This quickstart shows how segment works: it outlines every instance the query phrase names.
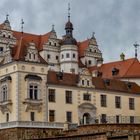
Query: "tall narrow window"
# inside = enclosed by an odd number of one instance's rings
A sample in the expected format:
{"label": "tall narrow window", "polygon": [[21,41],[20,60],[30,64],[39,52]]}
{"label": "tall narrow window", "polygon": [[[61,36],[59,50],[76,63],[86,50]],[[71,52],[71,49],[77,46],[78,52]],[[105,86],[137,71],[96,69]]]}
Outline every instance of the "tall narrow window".
{"label": "tall narrow window", "polygon": [[66,118],[67,122],[72,122],[72,112],[68,112],[70,111],[66,112]]}
{"label": "tall narrow window", "polygon": [[49,102],[55,102],[55,89],[49,89],[49,98],[48,96]]}
{"label": "tall narrow window", "polygon": [[48,54],[47,57],[47,59],[50,59],[50,54]]}
{"label": "tall narrow window", "polygon": [[91,65],[91,60],[90,61],[89,59],[88,64]]}
{"label": "tall narrow window", "polygon": [[37,100],[38,98],[38,86],[36,85],[31,84],[30,86],[29,84],[29,99],[32,99]]}
{"label": "tall narrow window", "polygon": [[30,119],[31,121],[35,121],[35,112],[30,112]]}
{"label": "tall narrow window", "polygon": [[129,98],[129,108],[130,110],[134,110],[135,108],[134,98]]}
{"label": "tall narrow window", "polygon": [[8,99],[8,90],[7,85],[3,85],[1,89],[2,89],[2,101],[7,101]]}
{"label": "tall narrow window", "polygon": [[6,122],[9,122],[9,113],[6,113]]}
{"label": "tall narrow window", "polygon": [[107,123],[107,118],[106,114],[101,114],[101,123]]}
{"label": "tall narrow window", "polygon": [[101,107],[106,107],[107,105],[106,99],[106,95],[102,95],[100,96],[101,100]]}
{"label": "tall narrow window", "polygon": [[72,91],[66,91],[65,93],[66,103],[72,103]]}
{"label": "tall narrow window", "polygon": [[54,122],[55,120],[55,110],[49,110],[49,122]]}
{"label": "tall narrow window", "polygon": [[70,54],[68,53],[66,53],[66,58],[69,58],[70,56]]}
{"label": "tall narrow window", "polygon": [[116,123],[119,123],[120,122],[120,118],[119,115],[116,115]]}
{"label": "tall narrow window", "polygon": [[121,108],[121,97],[119,96],[115,96],[115,107],[117,108]]}
{"label": "tall narrow window", "polygon": [[75,56],[77,55],[73,54],[73,58],[77,57]]}
{"label": "tall narrow window", "polygon": [[130,116],[130,123],[134,123],[134,116]]}

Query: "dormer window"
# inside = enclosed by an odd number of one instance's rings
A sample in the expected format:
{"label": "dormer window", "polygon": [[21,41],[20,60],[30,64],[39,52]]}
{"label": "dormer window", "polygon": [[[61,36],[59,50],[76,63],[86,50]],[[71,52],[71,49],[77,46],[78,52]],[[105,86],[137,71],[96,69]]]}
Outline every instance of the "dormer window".
{"label": "dormer window", "polygon": [[97,77],[102,77],[102,72],[98,71],[97,73]]}
{"label": "dormer window", "polygon": [[58,72],[56,75],[58,80],[63,80],[63,72]]}
{"label": "dormer window", "polygon": [[112,71],[112,76],[117,75],[119,73],[119,69],[115,68],[113,68]]}
{"label": "dormer window", "polygon": [[104,82],[108,87],[110,84],[110,80],[109,79],[105,79]]}
{"label": "dormer window", "polygon": [[128,88],[131,89],[132,85],[130,82],[128,82],[126,83]]}

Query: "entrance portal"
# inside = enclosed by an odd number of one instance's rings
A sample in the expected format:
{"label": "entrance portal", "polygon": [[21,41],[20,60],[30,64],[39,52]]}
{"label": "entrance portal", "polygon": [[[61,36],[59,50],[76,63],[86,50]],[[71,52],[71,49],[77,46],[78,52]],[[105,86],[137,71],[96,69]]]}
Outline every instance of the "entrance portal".
{"label": "entrance portal", "polygon": [[83,124],[90,124],[90,119],[91,117],[89,113],[84,113],[83,118]]}

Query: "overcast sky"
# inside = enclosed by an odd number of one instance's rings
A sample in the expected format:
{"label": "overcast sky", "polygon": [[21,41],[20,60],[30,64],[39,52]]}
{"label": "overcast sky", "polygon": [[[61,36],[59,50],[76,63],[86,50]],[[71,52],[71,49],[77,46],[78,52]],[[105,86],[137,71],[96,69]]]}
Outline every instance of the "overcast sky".
{"label": "overcast sky", "polygon": [[[95,32],[95,34],[99,47],[103,54],[104,62],[114,61],[120,59],[120,54],[124,51],[126,58],[130,58],[134,57],[134,49],[133,45],[136,41],[140,44],[140,0],[0,0],[0,22],[3,22],[7,13],[10,15],[9,18],[13,30],[21,30],[21,18],[23,18],[25,23],[24,28],[24,32],[28,32],[38,34],[42,34],[46,33],[50,31],[53,23],[55,25],[55,29],[59,38],[61,38],[65,33],[64,27],[67,20],[67,14],[68,4],[70,1],[71,7],[71,20],[74,26],[74,37],[78,40],[76,41],[81,41],[91,37],[92,32]],[[140,46],[138,49],[138,57],[140,61]]]}

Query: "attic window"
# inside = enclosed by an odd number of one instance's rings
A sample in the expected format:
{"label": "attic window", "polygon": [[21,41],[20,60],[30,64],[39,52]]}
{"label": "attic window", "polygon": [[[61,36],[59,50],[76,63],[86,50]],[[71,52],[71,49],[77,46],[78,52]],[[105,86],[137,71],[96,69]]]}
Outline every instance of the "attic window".
{"label": "attic window", "polygon": [[119,69],[115,68],[113,68],[112,71],[112,76],[117,75],[119,73]]}
{"label": "attic window", "polygon": [[105,79],[104,82],[108,87],[110,84],[110,80],[109,79]]}
{"label": "attic window", "polygon": [[63,80],[63,72],[59,72],[57,73],[56,74],[58,80]]}
{"label": "attic window", "polygon": [[130,90],[132,86],[133,85],[129,82],[127,82],[127,86]]}
{"label": "attic window", "polygon": [[102,77],[102,72],[98,71],[97,73],[97,77]]}

